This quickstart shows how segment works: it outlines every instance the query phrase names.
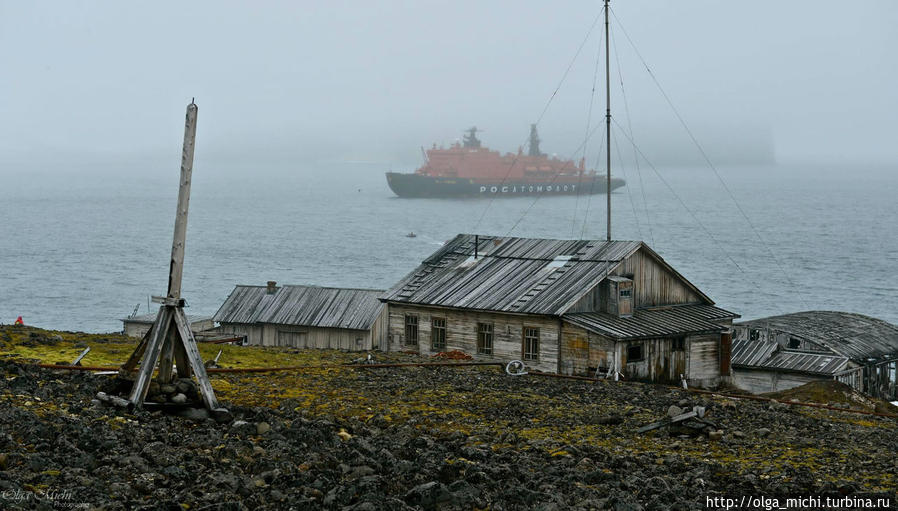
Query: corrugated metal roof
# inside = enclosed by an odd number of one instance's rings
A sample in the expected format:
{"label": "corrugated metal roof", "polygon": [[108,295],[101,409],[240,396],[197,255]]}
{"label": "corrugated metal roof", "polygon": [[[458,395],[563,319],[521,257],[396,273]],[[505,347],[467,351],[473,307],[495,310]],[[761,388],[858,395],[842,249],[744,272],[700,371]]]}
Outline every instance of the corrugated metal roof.
{"label": "corrugated metal roof", "polygon": [[277,288],[275,293],[269,294],[266,286],[236,286],[214,317],[215,321],[222,323],[235,323],[248,324],[259,323],[366,330],[370,328],[382,310],[383,305],[378,299],[384,290],[335,288],[297,285],[287,285]]}
{"label": "corrugated metal roof", "polygon": [[838,354],[860,363],[866,363],[868,359],[898,356],[898,326],[876,318],[854,313],[827,311],[808,311],[741,322],[738,325],[746,325],[753,328],[766,329],[768,328],[820,344]]}
{"label": "corrugated metal roof", "polygon": [[[124,322],[150,324],[155,322],[157,316],[157,312],[140,315],[121,319]],[[212,320],[212,316],[202,315],[192,315],[188,314],[187,317],[189,323],[193,323]]]}
{"label": "corrugated metal roof", "polygon": [[[448,242],[398,283],[382,297],[388,301],[481,310],[557,315],[564,313],[573,303],[597,284],[623,260],[646,245],[638,241],[561,240],[503,237],[479,236],[478,258],[473,260],[475,235],[461,234]],[[562,262],[560,256],[570,256],[569,260]],[[649,250],[654,257],[661,258]]]}
{"label": "corrugated metal roof", "polygon": [[631,317],[618,317],[611,314],[599,312],[566,314],[562,316],[564,320],[591,331],[618,339],[639,339],[691,334],[721,332],[727,329],[713,321],[738,317],[736,314],[711,305],[677,305],[679,306],[656,307],[636,310]]}
{"label": "corrugated metal roof", "polygon": [[733,340],[732,366],[736,367],[761,369],[769,369],[830,375],[834,374],[845,369],[849,361],[848,357],[834,354],[823,354],[802,352],[784,349],[775,342],[761,341],[751,341],[743,339]]}

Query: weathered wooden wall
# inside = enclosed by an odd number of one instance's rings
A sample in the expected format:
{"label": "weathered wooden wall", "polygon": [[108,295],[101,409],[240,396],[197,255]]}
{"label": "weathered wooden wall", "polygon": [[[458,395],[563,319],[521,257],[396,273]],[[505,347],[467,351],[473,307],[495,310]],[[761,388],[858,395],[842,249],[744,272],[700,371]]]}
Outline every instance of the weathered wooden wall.
{"label": "weathered wooden wall", "polygon": [[643,250],[639,250],[621,262],[611,273],[613,275],[633,278],[633,308],[648,307],[658,305],[670,305],[703,302],[702,298],[673,273],[665,268]]}
{"label": "weathered wooden wall", "polygon": [[612,339],[589,332],[581,327],[565,322],[562,328],[562,343],[560,351],[560,359],[559,366],[561,374],[568,374],[588,376],[595,376],[596,369],[602,369],[604,374],[608,368],[613,367],[615,350],[615,344]]}
{"label": "weathered wooden wall", "polygon": [[[266,346],[289,346],[299,348],[328,349],[336,349],[350,351],[365,351],[377,348],[385,330],[380,327],[373,331],[333,328],[322,328],[287,325],[275,325],[271,324],[257,325],[233,324],[222,324],[219,330],[223,333],[246,335],[248,344]],[[381,321],[381,325],[386,319],[386,311]]]}
{"label": "weathered wooden wall", "polygon": [[[391,303],[388,308],[389,312],[389,346],[391,351],[413,350],[425,355],[436,353],[431,347],[431,317],[446,318],[446,348],[438,351],[459,350],[485,361],[493,360],[506,362],[512,360],[523,360],[523,327],[539,327],[540,337],[539,361],[525,361],[528,366],[541,371],[558,372],[558,350],[559,320],[551,317],[531,315],[521,315],[401,305]],[[477,354],[477,334],[478,323],[493,323],[493,356]],[[406,314],[418,315],[418,345],[405,345],[405,318]]]}
{"label": "weathered wooden wall", "polygon": [[260,325],[245,324],[239,323],[221,323],[217,330],[221,333],[226,334],[242,335],[246,336],[247,343],[253,345],[261,345],[262,341],[262,326]]}
{"label": "weathered wooden wall", "polygon": [[702,386],[709,386],[703,381],[712,381],[716,384],[720,376],[720,334],[688,337],[686,341],[688,353],[687,360],[687,381],[691,384]]}
{"label": "weathered wooden wall", "polygon": [[735,385],[739,388],[755,394],[774,392],[785,390],[800,386],[812,381],[823,381],[832,379],[824,376],[819,376],[807,373],[792,373],[764,370],[754,370],[734,368],[733,373]]}
{"label": "weathered wooden wall", "polygon": [[[559,367],[563,374],[593,376],[598,368],[604,373],[615,365],[615,357],[619,362],[618,367],[625,379],[670,384],[680,384],[680,374],[685,375],[690,385],[711,388],[720,384],[719,345],[720,335],[689,336],[684,339],[684,351],[674,350],[675,338],[663,338],[640,340],[618,341],[592,333],[580,327],[564,322]],[[632,345],[642,345],[643,359],[636,361],[627,360],[627,348]]]}
{"label": "weathered wooden wall", "polygon": [[[135,337],[143,337],[151,327],[153,323],[135,322],[124,320],[123,323],[123,333],[128,336]],[[191,330],[195,333],[206,330],[210,330],[215,326],[211,318],[211,319],[191,322],[190,326]]]}
{"label": "weathered wooden wall", "polygon": [[263,328],[262,345],[267,346],[288,346],[299,348],[332,349],[351,351],[365,351],[371,349],[370,331],[333,328],[322,328],[285,325],[270,325],[266,324]]}

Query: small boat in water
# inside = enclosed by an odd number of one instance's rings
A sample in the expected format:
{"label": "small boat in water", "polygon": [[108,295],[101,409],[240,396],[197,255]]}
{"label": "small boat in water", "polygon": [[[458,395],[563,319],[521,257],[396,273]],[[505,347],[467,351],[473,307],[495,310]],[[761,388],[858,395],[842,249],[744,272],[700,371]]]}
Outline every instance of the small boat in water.
{"label": "small boat in water", "polygon": [[416,238],[417,236],[414,232],[410,232],[405,236],[408,238]]}
{"label": "small boat in water", "polygon": [[[426,162],[413,173],[386,172],[389,187],[400,197],[435,197],[486,196],[509,197],[525,195],[584,195],[607,193],[609,186],[605,175],[599,175],[593,170],[587,170],[583,158],[579,163],[548,156],[540,151],[539,145],[540,141],[535,124],[531,125],[528,152],[524,154],[522,148],[515,154],[510,153],[502,154],[484,147],[476,135],[479,130],[475,127],[468,129],[461,143],[456,143],[448,148],[439,148],[435,145],[425,152]],[[610,190],[624,186],[625,180],[614,178],[610,180]]]}

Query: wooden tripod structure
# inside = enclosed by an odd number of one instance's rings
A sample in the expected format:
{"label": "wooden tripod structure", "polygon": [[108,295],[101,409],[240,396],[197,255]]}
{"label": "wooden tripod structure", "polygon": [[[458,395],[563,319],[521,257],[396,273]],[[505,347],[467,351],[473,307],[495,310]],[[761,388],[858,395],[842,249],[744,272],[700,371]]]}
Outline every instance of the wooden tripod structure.
{"label": "wooden tripod structure", "polygon": [[186,237],[187,222],[198,108],[193,101],[187,107],[178,200],[171,256],[168,290],[166,297],[153,297],[154,301],[161,304],[155,322],[120,371],[124,375],[132,375],[140,362],[128,401],[131,406],[138,409],[142,407],[154,372],[158,363],[158,380],[162,385],[171,382],[173,371],[176,367],[178,377],[187,378],[195,376],[206,407],[211,411],[219,408],[202,359],[184,311],[185,302],[181,297],[181,285]]}

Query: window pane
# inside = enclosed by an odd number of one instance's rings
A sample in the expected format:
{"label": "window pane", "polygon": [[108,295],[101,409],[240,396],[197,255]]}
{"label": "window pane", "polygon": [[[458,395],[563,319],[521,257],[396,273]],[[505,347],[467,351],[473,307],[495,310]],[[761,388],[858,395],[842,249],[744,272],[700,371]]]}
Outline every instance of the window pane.
{"label": "window pane", "polygon": [[491,355],[493,352],[493,324],[489,323],[478,323],[477,353],[480,354]]}
{"label": "window pane", "polygon": [[538,360],[539,356],[539,328],[524,327],[523,354],[523,360]]}
{"label": "window pane", "polygon": [[405,345],[418,345],[418,317],[415,315],[405,315]]}
{"label": "window pane", "polygon": [[432,318],[431,341],[433,350],[441,350],[446,348],[446,322],[445,318]]}

